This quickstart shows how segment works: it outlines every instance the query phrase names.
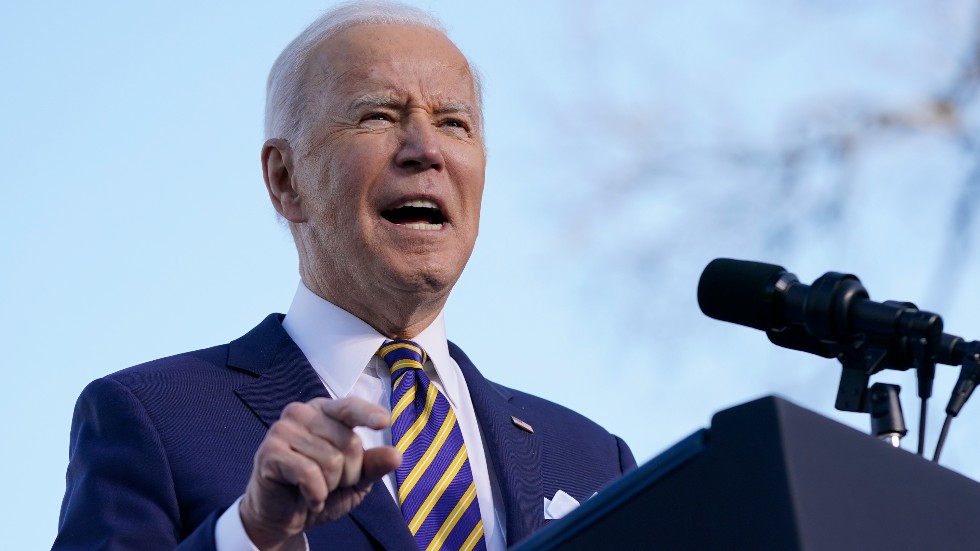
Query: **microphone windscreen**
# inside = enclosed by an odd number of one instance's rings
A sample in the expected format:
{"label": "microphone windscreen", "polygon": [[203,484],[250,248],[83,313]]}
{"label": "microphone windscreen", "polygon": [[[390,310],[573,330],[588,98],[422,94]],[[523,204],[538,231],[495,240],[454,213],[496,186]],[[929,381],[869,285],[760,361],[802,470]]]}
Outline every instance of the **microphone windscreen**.
{"label": "microphone windscreen", "polygon": [[766,296],[771,284],[786,270],[780,266],[750,261],[719,258],[714,260],[707,265],[701,276],[698,287],[698,303],[703,313],[711,318],[742,325],[765,331],[770,329],[767,325],[770,317],[771,297]]}

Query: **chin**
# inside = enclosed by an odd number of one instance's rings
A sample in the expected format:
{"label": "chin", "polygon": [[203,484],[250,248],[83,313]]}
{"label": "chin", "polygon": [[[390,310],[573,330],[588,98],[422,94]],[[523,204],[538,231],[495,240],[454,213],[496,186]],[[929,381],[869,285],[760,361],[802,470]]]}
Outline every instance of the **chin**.
{"label": "chin", "polygon": [[397,270],[390,274],[392,282],[397,282],[395,286],[405,291],[422,295],[431,295],[435,296],[448,295],[460,275],[454,270],[429,268],[405,272]]}
{"label": "chin", "polygon": [[414,274],[407,279],[408,287],[413,291],[419,293],[444,294],[448,294],[455,282],[457,278],[449,278],[445,274],[432,272],[420,272]]}

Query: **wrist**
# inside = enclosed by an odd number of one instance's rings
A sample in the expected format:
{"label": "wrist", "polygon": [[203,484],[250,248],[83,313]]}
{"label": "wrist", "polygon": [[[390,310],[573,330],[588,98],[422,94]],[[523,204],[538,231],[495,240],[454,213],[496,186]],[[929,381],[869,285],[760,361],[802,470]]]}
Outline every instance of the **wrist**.
{"label": "wrist", "polygon": [[238,513],[245,532],[252,544],[260,551],[304,551],[308,550],[305,534],[301,531],[291,534],[280,529],[271,528],[260,522],[255,520],[254,510],[250,508],[248,494],[239,503]]}

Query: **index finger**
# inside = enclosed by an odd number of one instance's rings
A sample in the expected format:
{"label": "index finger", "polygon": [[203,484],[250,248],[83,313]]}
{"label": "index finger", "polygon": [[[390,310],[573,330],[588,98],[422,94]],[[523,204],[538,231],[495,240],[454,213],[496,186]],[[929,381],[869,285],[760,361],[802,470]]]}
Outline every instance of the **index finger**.
{"label": "index finger", "polygon": [[349,397],[341,399],[315,399],[316,404],[325,415],[351,428],[362,426],[378,430],[390,425],[390,413],[384,408],[378,405],[357,397]]}

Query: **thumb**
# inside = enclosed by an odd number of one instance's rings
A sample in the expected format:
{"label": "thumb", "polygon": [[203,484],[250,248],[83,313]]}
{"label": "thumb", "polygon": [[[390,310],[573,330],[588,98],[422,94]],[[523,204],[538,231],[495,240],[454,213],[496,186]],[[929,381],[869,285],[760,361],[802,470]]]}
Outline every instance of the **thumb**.
{"label": "thumb", "polygon": [[362,460],[362,466],[361,479],[358,484],[360,486],[367,486],[380,479],[385,475],[395,469],[401,464],[402,459],[402,455],[396,448],[389,446],[374,448],[365,451]]}

